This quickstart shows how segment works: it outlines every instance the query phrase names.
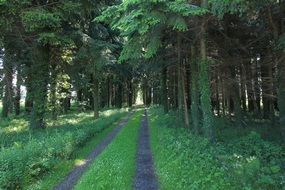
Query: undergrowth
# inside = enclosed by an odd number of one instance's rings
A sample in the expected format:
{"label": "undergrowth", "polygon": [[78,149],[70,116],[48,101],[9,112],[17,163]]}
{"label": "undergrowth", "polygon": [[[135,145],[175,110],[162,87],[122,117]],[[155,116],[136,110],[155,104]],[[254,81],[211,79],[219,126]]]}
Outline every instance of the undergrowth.
{"label": "undergrowth", "polygon": [[[0,189],[20,189],[27,184],[33,183],[43,177],[46,173],[50,171],[61,161],[70,159],[75,150],[79,147],[84,145],[89,139],[102,131],[123,116],[126,112],[126,110],[115,110],[111,111],[107,111],[102,114],[103,115],[100,119],[94,120],[91,116],[87,116],[84,120],[71,124],[69,121],[65,126],[63,123],[61,127],[53,128],[49,128],[33,134],[25,133],[30,137],[22,142],[19,136],[19,144],[16,140],[13,146],[3,147],[0,152]],[[71,116],[67,116],[71,122],[75,117]]]}
{"label": "undergrowth", "polygon": [[238,136],[230,141],[220,142],[212,144],[205,138],[195,135],[188,129],[174,127],[173,115],[164,115],[162,110],[158,108],[150,109],[151,142],[155,163],[156,170],[160,183],[161,189],[170,189],[213,190],[222,190],[229,189],[238,190],[242,189],[249,190],[284,190],[285,184],[284,166],[285,160],[285,153],[281,146],[277,144],[263,140],[258,133],[252,132],[244,136]]}

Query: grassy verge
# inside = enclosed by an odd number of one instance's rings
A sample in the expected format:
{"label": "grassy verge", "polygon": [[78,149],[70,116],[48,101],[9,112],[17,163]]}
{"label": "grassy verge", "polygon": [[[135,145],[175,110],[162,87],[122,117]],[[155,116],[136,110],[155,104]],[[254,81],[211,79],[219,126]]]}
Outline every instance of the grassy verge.
{"label": "grassy verge", "polygon": [[154,156],[155,167],[159,180],[161,189],[168,190],[176,189],[179,190],[189,189],[194,190],[219,190],[231,189],[236,190],[244,189],[251,190],[262,190],[266,189],[275,190],[284,190],[285,184],[284,168],[281,167],[285,162],[285,153],[281,146],[262,140],[257,133],[252,133],[246,136],[239,137],[229,142],[210,144],[205,138],[191,134],[190,130],[178,128],[172,128],[166,126],[173,121],[172,115],[164,115],[162,110],[158,109],[150,109],[151,146]]}
{"label": "grassy verge", "polygon": [[119,116],[118,113],[126,112],[126,109],[117,110],[116,109],[112,110],[108,110],[101,112],[101,118],[95,121],[92,112],[79,113],[75,112],[70,113],[65,115],[59,116],[58,120],[54,121],[50,119],[47,120],[47,128],[43,130],[29,130],[29,125],[28,118],[23,116],[13,117],[0,120],[0,146],[5,148],[10,147],[15,145],[19,145],[24,146],[28,142],[32,140],[42,140],[49,136],[54,136],[60,133],[65,133],[69,132],[73,133],[82,127],[95,124],[94,122],[98,123],[102,123],[101,119],[102,120],[109,117],[113,118]]}
{"label": "grassy verge", "polygon": [[66,175],[76,166],[83,162],[84,162],[85,159],[96,146],[117,126],[119,122],[116,122],[109,127],[108,127],[100,133],[99,133],[82,147],[77,149],[69,160],[64,160],[57,164],[51,172],[35,183],[24,188],[24,189],[35,190],[47,190],[52,189],[65,178]]}
{"label": "grassy verge", "polygon": [[[45,130],[40,130],[34,134],[24,133],[17,137],[19,140],[19,144],[16,140],[13,146],[3,147],[0,152],[0,189],[20,189],[41,180],[46,174],[56,169],[57,166],[64,167],[60,169],[68,169],[68,164],[74,153],[80,147],[84,146],[91,138],[95,137],[108,127],[118,120],[126,114],[126,110],[115,110],[111,111],[105,111],[100,119],[94,120],[91,115],[87,114],[83,117],[78,116],[78,118],[70,115],[60,119],[63,125],[55,128],[49,128]],[[21,137],[25,137],[28,136],[28,138],[21,141]],[[66,120],[70,121],[65,124],[62,121],[66,119]],[[65,161],[66,167],[63,166]]]}
{"label": "grassy verge", "polygon": [[97,189],[95,190],[104,189],[123,189],[125,190],[132,189],[133,179],[135,172],[135,159],[137,146],[138,136],[138,132],[140,125],[141,116],[143,112],[139,110],[128,123],[114,140],[98,158],[94,162],[91,166],[89,170],[84,175],[74,189],[78,190]]}

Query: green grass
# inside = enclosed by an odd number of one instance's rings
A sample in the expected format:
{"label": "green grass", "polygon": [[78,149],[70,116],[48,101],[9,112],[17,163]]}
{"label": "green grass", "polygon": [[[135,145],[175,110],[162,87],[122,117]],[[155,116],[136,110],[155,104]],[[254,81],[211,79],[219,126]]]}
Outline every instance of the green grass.
{"label": "green grass", "polygon": [[[43,130],[37,130],[33,131],[29,130],[29,125],[28,118],[23,116],[7,118],[0,121],[0,147],[10,147],[15,145],[23,145],[32,140],[37,139],[44,139],[47,135],[52,136],[58,133],[63,133],[76,131],[80,125],[92,124],[94,122],[93,113],[91,112],[79,113],[73,112],[65,115],[59,116],[58,120],[54,121],[47,119],[47,129]],[[100,113],[102,118],[106,118],[115,114],[119,111],[114,109],[115,110],[107,110]]]}
{"label": "green grass", "polygon": [[[50,172],[64,170],[62,173],[54,174],[59,176],[65,174],[72,167],[72,163],[74,152],[87,143],[91,139],[98,136],[107,128],[126,114],[127,110],[124,109],[120,110],[111,110],[105,111],[101,114],[101,118],[94,120],[91,113],[71,114],[61,117],[57,122],[60,124],[43,130],[39,130],[35,132],[31,132],[24,127],[24,130],[17,132],[14,131],[9,134],[9,129],[13,128],[13,126],[7,126],[6,128],[2,128],[2,137],[8,142],[6,146],[2,146],[0,153],[0,189],[21,189],[37,182],[38,182],[38,186],[47,186],[53,183],[52,179],[41,182],[41,179]],[[84,155],[84,151],[78,155],[83,155]],[[36,184],[33,188],[37,188]],[[87,152],[88,147],[86,149]]]}
{"label": "green grass", "polygon": [[123,189],[125,190],[132,189],[133,180],[135,173],[135,159],[137,146],[138,136],[138,132],[140,125],[141,116],[143,112],[139,110],[132,118],[110,145],[106,149],[94,162],[89,169],[80,180],[74,189],[78,190],[97,189],[95,190],[104,189]]}
{"label": "green grass", "polygon": [[239,190],[243,189],[252,190],[285,190],[285,183],[284,168],[281,167],[285,162],[285,153],[284,148],[276,144],[263,140],[260,135],[254,132],[241,137],[240,136],[234,137],[229,141],[212,144],[205,138],[192,134],[190,130],[180,128],[168,127],[170,123],[174,121],[172,115],[164,115],[162,109],[150,109],[151,145],[154,157],[156,172],[159,179],[161,189],[166,190],[170,190],[174,189],[179,190],[209,190],[207,189],[216,190]]}
{"label": "green grass", "polygon": [[46,190],[53,189],[57,184],[61,182],[64,178],[74,167],[83,162],[86,158],[97,145],[117,126],[119,122],[116,122],[98,134],[88,142],[82,148],[78,148],[73,154],[70,160],[64,160],[56,165],[52,171],[41,179],[35,183],[24,188],[24,189],[35,190]]}

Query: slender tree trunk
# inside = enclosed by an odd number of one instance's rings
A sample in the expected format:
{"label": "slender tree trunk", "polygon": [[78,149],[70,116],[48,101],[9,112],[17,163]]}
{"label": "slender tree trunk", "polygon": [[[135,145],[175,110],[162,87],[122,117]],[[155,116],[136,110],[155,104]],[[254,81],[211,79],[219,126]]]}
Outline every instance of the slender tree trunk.
{"label": "slender tree trunk", "polygon": [[222,93],[222,110],[223,116],[226,116],[226,95],[225,88],[224,79],[223,81],[224,76],[223,75],[221,80],[220,78],[221,82],[221,86],[222,90],[221,89]]}
{"label": "slender tree trunk", "polygon": [[[203,115],[203,129],[204,127],[206,137],[211,141],[214,141],[215,137],[214,138],[213,118],[211,102],[211,96],[210,75],[209,71],[210,67],[210,63],[207,59],[207,55],[206,36],[206,29],[207,21],[205,15],[202,19],[201,27],[200,48],[201,57],[200,70],[200,80],[201,100],[201,108]],[[202,0],[202,2],[201,6],[207,9],[207,5],[208,1],[206,0]]]}
{"label": "slender tree trunk", "polygon": [[185,89],[185,73],[182,60],[181,49],[181,38],[179,34],[178,33],[177,39],[177,43],[178,63],[178,77],[177,75],[178,83],[178,103],[179,117],[182,117],[184,120],[184,125],[187,129],[188,128],[190,127],[189,120],[189,116],[187,102],[186,98],[187,95]]}
{"label": "slender tree trunk", "polygon": [[161,97],[162,101],[161,101],[164,108],[164,112],[167,113],[168,113],[169,109],[168,104],[168,97],[167,82],[167,68],[168,67],[164,66],[161,71]]}
{"label": "slender tree trunk", "polygon": [[255,65],[256,65],[255,76],[255,86],[254,90],[255,94],[256,106],[255,112],[258,117],[261,117],[261,88],[260,90],[261,86],[260,81],[261,76],[260,73],[261,75],[260,68],[260,63],[258,60]]}
{"label": "slender tree trunk", "polygon": [[262,86],[262,95],[263,113],[263,118],[266,119],[273,119],[272,113],[273,115],[272,103],[272,99],[273,93],[272,95],[273,90],[272,79],[272,68],[271,61],[270,59],[266,59],[266,55],[265,54],[265,58],[261,58],[261,60],[265,60],[261,63],[261,68]]}
{"label": "slender tree trunk", "polygon": [[[89,108],[92,110],[96,109],[94,107],[94,97],[95,99],[94,95],[94,91],[90,90],[87,91],[87,92],[89,103],[88,101],[89,105]],[[94,82],[95,84],[94,80],[95,76],[92,72],[92,74],[90,74],[90,79],[89,83],[92,89],[93,86],[94,88]],[[99,105],[99,101],[98,99],[98,103]]]}
{"label": "slender tree trunk", "polygon": [[192,99],[191,108],[191,112],[193,127],[196,134],[200,133],[199,132],[200,113],[199,112],[199,96],[198,73],[198,67],[197,63],[195,46],[192,46],[191,49],[191,55],[192,59],[191,68],[191,75],[192,79],[191,88],[191,95]]}
{"label": "slender tree trunk", "polygon": [[131,107],[132,107],[133,103],[133,87],[132,80],[130,80],[128,86],[129,87],[128,92],[128,106]]}
{"label": "slender tree trunk", "polygon": [[187,95],[185,87],[185,69],[183,65],[182,64],[180,68],[182,69],[181,72],[181,82],[182,88],[183,100],[184,112],[184,116],[185,126],[186,128],[190,128],[189,114],[188,107],[187,99]]}
{"label": "slender tree trunk", "polygon": [[239,92],[239,88],[238,81],[236,73],[236,68],[234,65],[230,67],[231,78],[233,82],[230,89],[231,95],[233,102],[235,118],[236,125],[240,127],[241,125],[242,120],[241,105],[241,100]]}
{"label": "slender tree trunk", "polygon": [[279,70],[279,82],[278,99],[278,106],[279,110],[280,124],[282,134],[285,140],[285,73],[285,53],[283,53],[283,59],[281,59]]}
{"label": "slender tree trunk", "polygon": [[247,85],[248,89],[247,87],[248,104],[248,111],[252,113],[253,113],[255,108],[254,103],[255,102],[254,95],[254,87],[253,76],[254,78],[253,74],[252,70],[253,70],[252,66],[252,62],[250,62],[249,64],[248,62],[247,69],[247,77],[248,75]]}
{"label": "slender tree trunk", "polygon": [[27,114],[31,114],[33,108],[32,93],[32,79],[30,71],[31,73],[31,66],[29,66],[28,69],[29,70],[27,74],[25,85],[26,85],[26,90],[25,107],[25,111]]}
{"label": "slender tree trunk", "polygon": [[220,104],[219,89],[219,72],[218,70],[216,77],[216,84],[215,95],[216,101],[215,99],[216,105],[216,107],[217,115],[220,116]]}
{"label": "slender tree trunk", "polygon": [[173,95],[172,93],[173,97],[173,108],[177,109],[178,107],[178,93],[179,95],[178,87],[177,82],[178,84],[177,79],[178,78],[177,75],[178,75],[177,68],[175,67],[173,67]]}
{"label": "slender tree trunk", "polygon": [[95,119],[99,118],[99,82],[97,70],[95,63],[94,63],[93,84],[93,96],[94,112],[94,117]]}
{"label": "slender tree trunk", "polygon": [[3,64],[4,72],[4,93],[3,102],[2,117],[4,118],[8,117],[9,113],[11,113],[13,108],[13,64],[12,59],[13,61],[13,56],[9,48],[6,48],[4,58]]}
{"label": "slender tree trunk", "polygon": [[121,78],[119,83],[118,81],[117,87],[117,91],[116,95],[117,93],[116,100],[116,107],[118,108],[122,108],[122,97],[123,99],[122,95],[123,91],[123,87],[121,82]]}
{"label": "slender tree trunk", "polygon": [[21,90],[22,78],[21,73],[22,75],[21,67],[20,63],[18,63],[17,68],[17,80],[16,87],[15,102],[15,115],[19,115],[21,111],[20,107],[21,95]]}
{"label": "slender tree trunk", "polygon": [[50,100],[51,112],[52,118],[53,120],[57,120],[58,113],[57,102],[57,68],[56,68],[57,66],[55,62],[52,62],[51,65],[51,74],[50,91]]}
{"label": "slender tree trunk", "polygon": [[242,61],[240,68],[241,66],[241,77],[240,75],[241,79],[241,102],[243,111],[245,112],[247,111],[246,98],[246,72],[245,67]]}

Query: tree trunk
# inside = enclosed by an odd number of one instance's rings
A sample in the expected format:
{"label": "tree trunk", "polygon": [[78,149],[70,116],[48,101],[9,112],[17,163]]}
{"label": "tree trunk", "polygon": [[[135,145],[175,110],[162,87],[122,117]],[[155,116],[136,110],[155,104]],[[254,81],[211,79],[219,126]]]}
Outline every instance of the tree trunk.
{"label": "tree trunk", "polygon": [[44,120],[46,111],[47,95],[47,89],[49,77],[49,53],[50,51],[48,46],[36,46],[38,47],[34,47],[34,51],[32,67],[32,75],[33,77],[32,90],[33,108],[31,120],[31,126],[34,130],[35,129],[45,128],[45,122]]}
{"label": "tree trunk", "polygon": [[178,68],[177,66],[178,74],[177,78],[178,80],[178,107],[179,117],[182,117],[184,121],[183,120],[185,128],[189,128],[190,127],[189,122],[189,116],[187,102],[187,95],[185,89],[185,77],[183,64],[182,60],[181,49],[181,38],[179,34],[178,33],[177,40],[177,45],[178,63]]}
{"label": "tree trunk", "polygon": [[27,114],[31,114],[33,108],[32,93],[32,81],[31,70],[31,66],[29,66],[28,69],[30,71],[28,71],[25,83],[26,87],[26,91],[25,106],[25,111]]}
{"label": "tree trunk", "polygon": [[[200,80],[201,100],[201,108],[203,115],[203,129],[204,127],[206,137],[211,141],[214,141],[214,139],[213,118],[211,102],[211,96],[210,75],[209,71],[210,67],[210,63],[207,59],[206,35],[206,29],[207,21],[205,15],[202,19],[201,27],[200,48],[201,57],[200,70]],[[201,4],[203,8],[207,8],[207,0],[202,0],[202,4]]]}
{"label": "tree trunk", "polygon": [[21,111],[20,109],[21,93],[21,91],[22,78],[21,74],[22,74],[21,67],[20,63],[18,63],[17,68],[17,80],[16,87],[15,102],[15,115],[19,115]]}
{"label": "tree trunk", "polygon": [[281,58],[279,68],[279,79],[278,84],[279,82],[278,99],[279,117],[282,136],[284,137],[283,139],[285,139],[285,58],[285,53],[283,53],[283,58]]}
{"label": "tree trunk", "polygon": [[241,78],[241,102],[243,111],[245,112],[247,111],[246,98],[246,72],[245,67],[243,63],[242,62],[240,66],[241,72],[240,76]]}
{"label": "tree trunk", "polygon": [[161,100],[162,100],[161,102],[164,108],[164,112],[167,113],[168,113],[169,109],[168,104],[168,97],[167,82],[167,68],[168,67],[164,66],[161,71]]}
{"label": "tree trunk", "polygon": [[116,96],[117,94],[116,99],[116,107],[118,108],[122,108],[122,97],[123,99],[122,95],[123,91],[123,87],[121,82],[121,78],[117,85],[117,91]]}
{"label": "tree trunk", "polygon": [[184,65],[181,65],[180,70],[181,68],[181,82],[182,88],[183,100],[184,112],[184,116],[185,126],[186,128],[190,128],[189,114],[188,107],[187,99],[187,95],[185,87],[185,70]]}
{"label": "tree trunk", "polygon": [[241,105],[241,100],[239,92],[239,89],[238,80],[236,76],[236,68],[233,64],[230,69],[231,77],[232,81],[233,81],[230,87],[231,96],[233,101],[234,112],[236,125],[240,127],[241,125],[242,120]]}
{"label": "tree trunk", "polygon": [[9,48],[6,48],[3,62],[4,74],[4,91],[3,102],[2,117],[4,118],[8,117],[9,113],[11,113],[13,108],[13,61],[13,57],[12,52],[10,52]]}
{"label": "tree trunk", "polygon": [[199,129],[200,116],[199,109],[199,94],[198,75],[198,68],[196,56],[195,46],[192,46],[191,49],[191,56],[192,60],[191,67],[191,75],[192,79],[191,92],[192,99],[191,108],[191,113],[193,126],[194,130],[196,133],[197,134],[200,132]]}
{"label": "tree trunk", "polygon": [[56,68],[57,66],[55,62],[52,62],[51,65],[51,72],[50,93],[50,100],[51,112],[52,118],[53,120],[57,120],[58,113],[57,102],[57,68]]}
{"label": "tree trunk", "polygon": [[128,107],[132,107],[133,103],[133,87],[132,80],[130,80],[128,86],[129,87],[128,92]]}
{"label": "tree trunk", "polygon": [[98,75],[96,71],[97,71],[95,64],[94,65],[93,81],[93,95],[94,111],[94,117],[95,119],[99,118],[99,82]]}

